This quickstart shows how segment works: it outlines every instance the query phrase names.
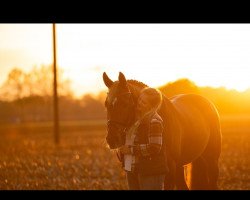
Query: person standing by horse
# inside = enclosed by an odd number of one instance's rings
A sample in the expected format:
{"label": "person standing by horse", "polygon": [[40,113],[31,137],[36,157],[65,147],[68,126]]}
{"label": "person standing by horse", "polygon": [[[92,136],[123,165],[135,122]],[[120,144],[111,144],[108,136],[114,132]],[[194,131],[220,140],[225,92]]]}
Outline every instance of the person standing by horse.
{"label": "person standing by horse", "polygon": [[[159,90],[153,88],[147,87],[141,91],[140,95],[138,99],[135,116],[136,120],[135,124],[127,131],[126,144],[120,147],[118,151],[118,156],[119,154],[122,162],[123,162],[123,166],[126,172],[128,186],[130,190],[163,190],[165,177],[168,170],[165,153],[165,149],[163,133],[163,122],[162,118],[158,115],[157,110],[160,108],[162,100],[162,96]],[[129,134],[131,138],[127,138]]]}
{"label": "person standing by horse", "polygon": [[[219,166],[219,161],[222,141],[220,117],[216,107],[210,100],[200,95],[194,94],[181,94],[168,98],[162,94],[162,102],[160,108],[156,111],[163,121],[164,127],[161,149],[159,153],[148,156],[143,156],[143,148],[150,152],[149,147],[151,142],[159,140],[153,138],[149,140],[151,133],[151,117],[137,117],[140,119],[135,119],[135,115],[141,113],[138,99],[141,92],[149,86],[136,80],[127,80],[123,73],[119,72],[118,81],[112,81],[104,71],[103,76],[103,80],[108,89],[105,105],[107,112],[107,133],[106,140],[110,149],[117,149],[122,146],[119,152],[123,152],[125,170],[129,172],[133,172],[132,168],[137,168],[138,174],[137,179],[141,183],[145,182],[139,177],[149,176],[144,171],[154,172],[153,175],[161,174],[157,168],[162,168],[159,160],[163,159],[164,151],[166,156],[167,164],[169,170],[166,174],[165,183],[165,189],[171,190],[175,188],[177,189],[206,190],[218,190]],[[191,170],[185,175],[184,165],[191,164]],[[148,127],[143,129],[146,131],[139,130],[144,128],[143,120]],[[150,100],[141,95],[139,99]],[[142,155],[136,155],[138,148]],[[156,107],[154,103],[150,108]],[[142,147],[136,147],[139,143]],[[146,187],[136,187],[141,189]],[[137,110],[135,109],[138,101]],[[155,160],[150,162],[149,160]],[[145,170],[146,168],[151,170]]]}

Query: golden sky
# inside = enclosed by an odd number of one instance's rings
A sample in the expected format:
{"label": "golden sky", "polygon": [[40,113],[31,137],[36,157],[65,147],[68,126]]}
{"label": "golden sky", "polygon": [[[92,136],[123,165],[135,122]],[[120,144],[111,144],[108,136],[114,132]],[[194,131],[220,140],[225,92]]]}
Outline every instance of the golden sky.
{"label": "golden sky", "polygon": [[[128,79],[137,79],[153,87],[160,86],[170,81],[185,77],[190,79],[200,86],[210,85],[215,87],[224,86],[230,89],[236,89],[242,91],[250,87],[250,24],[57,24],[58,65],[63,68],[65,72],[65,76],[71,79],[73,88],[78,96],[88,92],[94,93],[99,91],[105,89],[102,79],[102,74],[105,70],[112,79],[117,79],[119,71],[123,72]],[[19,67],[26,71],[30,70],[34,66],[38,66],[42,64],[50,64],[52,61],[52,24],[0,24],[0,85],[5,80],[8,73],[13,67]]]}

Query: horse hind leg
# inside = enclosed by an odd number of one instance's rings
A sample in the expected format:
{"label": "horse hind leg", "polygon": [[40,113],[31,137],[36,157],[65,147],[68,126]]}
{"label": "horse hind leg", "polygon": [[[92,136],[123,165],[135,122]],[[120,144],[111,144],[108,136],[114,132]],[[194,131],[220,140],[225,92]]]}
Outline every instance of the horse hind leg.
{"label": "horse hind leg", "polygon": [[203,154],[203,158],[206,160],[207,166],[208,175],[209,183],[209,189],[211,190],[215,190],[219,189],[217,183],[218,183],[219,175],[219,159],[221,151],[221,133],[218,131],[219,129],[215,132],[213,132],[212,138],[209,142],[208,146]]}
{"label": "horse hind leg", "polygon": [[206,148],[202,155],[207,165],[207,171],[209,183],[208,188],[210,190],[217,190],[219,189],[217,183],[218,183],[219,175],[219,159],[221,152],[221,135],[220,128],[217,126],[213,126],[211,133],[210,139]]}
{"label": "horse hind leg", "polygon": [[212,116],[208,118],[210,122],[210,135],[208,143],[204,151],[200,157],[192,163],[193,171],[192,169],[193,175],[191,175],[191,176],[193,180],[193,184],[191,179],[191,183],[192,189],[216,190],[218,189],[218,185],[217,184],[219,176],[219,166],[218,162],[221,152],[221,130],[219,120],[219,116],[214,114]]}
{"label": "horse hind leg", "polygon": [[191,167],[191,190],[205,190],[209,189],[208,173],[207,168],[207,164],[205,160],[201,157],[198,158],[192,162]]}
{"label": "horse hind leg", "polygon": [[207,160],[207,166],[209,167],[207,167],[209,183],[209,188],[207,189],[213,190],[217,190],[219,189],[217,183],[218,183],[219,173],[219,169],[218,160],[214,159],[210,159],[212,160]]}

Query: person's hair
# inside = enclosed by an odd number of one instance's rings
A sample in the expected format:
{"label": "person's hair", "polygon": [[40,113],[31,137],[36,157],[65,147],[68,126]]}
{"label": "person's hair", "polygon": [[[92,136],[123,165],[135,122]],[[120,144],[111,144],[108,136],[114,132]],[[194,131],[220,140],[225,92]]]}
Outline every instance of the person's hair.
{"label": "person's hair", "polygon": [[161,92],[157,89],[149,87],[144,88],[141,92],[142,95],[142,93],[146,95],[153,109],[154,107],[157,111],[161,105],[162,101],[162,96]]}

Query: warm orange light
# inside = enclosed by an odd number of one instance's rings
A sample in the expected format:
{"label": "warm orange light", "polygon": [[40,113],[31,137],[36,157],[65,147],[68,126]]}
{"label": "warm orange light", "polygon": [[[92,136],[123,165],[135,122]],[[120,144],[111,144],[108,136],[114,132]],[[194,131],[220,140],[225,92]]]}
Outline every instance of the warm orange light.
{"label": "warm orange light", "polygon": [[[80,96],[84,93],[97,93],[101,90],[106,90],[101,77],[105,70],[115,81],[120,70],[125,73],[129,79],[137,79],[153,87],[161,86],[170,81],[174,81],[180,78],[187,78],[193,81],[200,86],[206,85],[216,87],[223,86],[241,91],[246,90],[250,85],[248,75],[250,71],[249,55],[250,37],[249,39],[250,25],[246,24],[130,24],[58,24],[58,66],[64,69],[66,78],[71,78],[76,96]],[[47,64],[51,64],[51,39],[50,24],[9,24],[0,26],[0,84],[5,79],[5,75],[9,72],[11,67],[18,66],[26,70],[31,69],[34,65]]]}

